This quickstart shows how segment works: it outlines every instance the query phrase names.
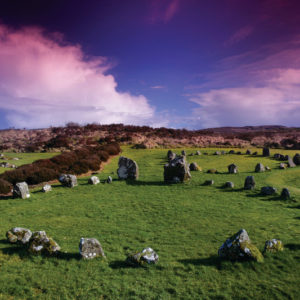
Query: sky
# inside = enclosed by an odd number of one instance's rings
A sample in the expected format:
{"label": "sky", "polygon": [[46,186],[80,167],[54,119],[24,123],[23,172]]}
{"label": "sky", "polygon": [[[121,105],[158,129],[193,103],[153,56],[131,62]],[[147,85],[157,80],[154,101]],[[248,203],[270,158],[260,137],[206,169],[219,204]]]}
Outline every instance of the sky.
{"label": "sky", "polygon": [[39,128],[64,125],[69,122],[110,124],[117,123],[163,127],[197,129],[226,126],[271,125],[300,126],[300,0],[294,0],[84,0],[0,0],[0,129],[11,128]]}

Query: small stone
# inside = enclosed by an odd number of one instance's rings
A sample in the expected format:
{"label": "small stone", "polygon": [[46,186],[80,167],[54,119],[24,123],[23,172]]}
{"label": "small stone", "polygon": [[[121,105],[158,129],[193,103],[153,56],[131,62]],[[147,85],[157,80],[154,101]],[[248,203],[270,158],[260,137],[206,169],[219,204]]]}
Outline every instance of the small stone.
{"label": "small stone", "polygon": [[230,150],[229,153],[230,154],[235,154],[235,151],[234,150]]}
{"label": "small stone", "polygon": [[261,190],[261,194],[264,195],[271,195],[275,193],[276,193],[277,189],[276,191],[276,188],[269,186],[264,186],[266,187],[262,187]]}
{"label": "small stone", "polygon": [[59,182],[64,186],[72,188],[78,185],[77,182],[77,177],[75,175],[67,174],[61,174],[59,177]]}
{"label": "small stone", "polygon": [[287,188],[283,188],[281,194],[281,196],[280,197],[285,200],[290,199],[291,198],[289,190]]}
{"label": "small stone", "polygon": [[254,189],[256,184],[253,176],[247,176],[245,180],[244,187],[245,190],[250,190]]}
{"label": "small stone", "polygon": [[221,155],[221,152],[219,151],[217,151],[213,154],[216,155]]}
{"label": "small stone", "polygon": [[111,176],[108,176],[107,180],[105,181],[109,184],[111,184],[113,180]]}
{"label": "small stone", "polygon": [[256,150],[252,155],[255,156],[258,154]]}
{"label": "small stone", "polygon": [[85,259],[91,259],[97,257],[101,257],[105,258],[105,256],[104,252],[100,243],[97,239],[93,238],[82,238],[80,239],[79,248],[79,252],[82,258]]}
{"label": "small stone", "polygon": [[234,188],[234,183],[233,182],[227,181],[224,186],[226,188]]}
{"label": "small stone", "polygon": [[181,153],[182,156],[186,156],[186,151],[184,150],[182,150]]}
{"label": "small stone", "polygon": [[204,185],[213,185],[214,184],[214,180],[206,180],[204,183]]}
{"label": "small stone", "polygon": [[287,167],[288,166],[284,163],[280,163],[279,168],[282,169],[286,169]]}
{"label": "small stone", "polygon": [[100,183],[100,181],[98,177],[97,176],[93,176],[89,178],[88,182],[89,184],[96,185]]}
{"label": "small stone", "polygon": [[264,147],[263,150],[263,156],[266,157],[270,156],[270,149],[268,147]]}
{"label": "small stone", "polygon": [[231,174],[236,174],[238,171],[238,169],[236,165],[234,164],[230,164],[228,167],[228,172]]}
{"label": "small stone", "polygon": [[155,264],[158,262],[159,258],[158,254],[151,248],[146,248],[141,251],[142,252],[137,252],[129,255],[126,260],[127,263],[132,265],[141,266],[145,265],[146,264]]}
{"label": "small stone", "polygon": [[255,172],[264,172],[265,170],[265,168],[263,164],[262,163],[258,163],[255,168]]}
{"label": "small stone", "polygon": [[46,193],[47,192],[52,191],[52,189],[51,185],[47,184],[42,187],[42,192]]}
{"label": "small stone", "polygon": [[251,150],[247,149],[246,154],[247,155],[251,155]]}
{"label": "small stone", "polygon": [[240,151],[239,151],[235,154],[240,155],[243,153]]}
{"label": "small stone", "polygon": [[271,171],[271,168],[268,166],[266,166],[265,169],[267,171]]}
{"label": "small stone", "polygon": [[16,243],[27,244],[29,241],[32,235],[32,232],[28,229],[20,227],[15,227],[8,231],[7,230],[6,236],[9,242],[12,243]]}
{"label": "small stone", "polygon": [[174,159],[176,156],[176,155],[173,151],[169,150],[167,154],[167,158],[169,161]]}
{"label": "small stone", "polygon": [[297,166],[296,165],[291,157],[289,157],[288,160],[288,166],[289,168],[293,168]]}
{"label": "small stone", "polygon": [[24,199],[29,198],[30,196],[29,190],[28,186],[26,182],[21,182],[14,185],[13,190],[13,195],[14,197],[18,197]]}
{"label": "small stone", "polygon": [[269,252],[273,253],[276,252],[283,251],[284,247],[283,248],[283,244],[281,240],[273,239],[271,240],[267,240],[265,243],[264,251],[262,252]]}
{"label": "small stone", "polygon": [[192,171],[201,171],[201,169],[197,164],[196,162],[192,162],[189,166],[189,170]]}
{"label": "small stone", "polygon": [[298,153],[294,155],[296,156],[293,157],[293,161],[295,165],[300,165],[300,154]]}
{"label": "small stone", "polygon": [[196,155],[199,155],[197,156],[201,155],[201,152],[200,151],[196,151]]}

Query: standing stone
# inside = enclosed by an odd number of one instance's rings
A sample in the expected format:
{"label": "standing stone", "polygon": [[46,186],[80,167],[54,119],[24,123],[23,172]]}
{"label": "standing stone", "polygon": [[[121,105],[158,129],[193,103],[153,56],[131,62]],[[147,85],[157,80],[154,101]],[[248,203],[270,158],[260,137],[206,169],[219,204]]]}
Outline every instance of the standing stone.
{"label": "standing stone", "polygon": [[107,180],[105,181],[109,184],[111,184],[113,180],[111,176],[108,176]]}
{"label": "standing stone", "polygon": [[21,182],[14,185],[13,190],[13,195],[14,197],[18,197],[24,199],[29,198],[30,196],[30,195],[27,183],[25,182]]}
{"label": "standing stone", "polygon": [[263,164],[262,163],[258,163],[255,168],[255,172],[264,172],[265,170],[265,168]]}
{"label": "standing stone", "polygon": [[280,163],[279,168],[282,169],[286,169],[287,167],[288,166],[284,163]]}
{"label": "standing stone", "polygon": [[222,258],[228,259],[233,261],[240,260],[249,260],[249,259],[261,262],[263,261],[263,257],[261,253],[255,245],[253,245],[245,229],[241,229],[241,230],[226,240],[218,250],[218,255]]}
{"label": "standing stone", "polygon": [[284,247],[283,248],[283,244],[281,240],[273,239],[271,240],[267,240],[265,243],[264,251],[262,252],[269,252],[273,253],[276,252],[283,251]]}
{"label": "standing stone", "polygon": [[263,156],[267,157],[270,156],[270,149],[268,147],[264,147],[263,150]]}
{"label": "standing stone", "polygon": [[198,149],[198,151],[196,151],[196,155],[199,155],[197,156],[201,155],[201,153]]}
{"label": "standing stone", "polygon": [[201,171],[201,169],[197,164],[196,162],[192,162],[189,166],[189,170],[192,171]]}
{"label": "standing stone", "polygon": [[234,183],[233,182],[227,181],[224,186],[226,188],[234,188]]}
{"label": "standing stone", "polygon": [[229,153],[230,154],[235,154],[235,151],[234,150],[230,150]]}
{"label": "standing stone", "polygon": [[137,252],[129,255],[126,260],[127,263],[132,265],[141,266],[147,264],[155,264],[158,262],[159,258],[158,254],[151,248],[146,248],[141,251],[142,252]]}
{"label": "standing stone", "polygon": [[29,247],[28,249],[30,253],[35,254],[41,254],[52,255],[57,254],[60,250],[61,249],[59,245],[51,238],[47,236],[45,231],[38,231],[33,233],[31,238]]}
{"label": "standing stone", "polygon": [[191,176],[188,165],[186,161],[185,156],[177,156],[177,157],[164,166],[164,181],[167,183],[176,183],[183,182],[188,180],[192,177]]}
{"label": "standing stone", "polygon": [[42,192],[46,193],[47,192],[52,191],[52,189],[51,185],[47,184],[42,187]]}
{"label": "standing stone", "polygon": [[59,177],[59,182],[64,186],[72,188],[78,185],[77,182],[77,177],[75,175],[67,174],[61,174]]}
{"label": "standing stone", "polygon": [[12,243],[16,243],[27,244],[29,241],[32,235],[32,232],[28,229],[19,227],[15,227],[8,231],[7,230],[6,236],[9,242]]}
{"label": "standing stone", "polygon": [[289,157],[288,160],[288,165],[291,169],[292,168],[296,167],[296,165],[291,157]]}
{"label": "standing stone", "polygon": [[276,188],[269,186],[264,186],[266,187],[262,187],[261,190],[261,194],[264,195],[271,195],[275,193],[276,193],[277,189],[276,191]]}
{"label": "standing stone", "polygon": [[89,184],[96,185],[100,183],[100,181],[98,177],[97,176],[93,176],[89,178],[88,182]]}
{"label": "standing stone", "polygon": [[246,154],[247,155],[251,155],[251,150],[247,149]]}
{"label": "standing stone", "polygon": [[214,180],[206,180],[204,183],[204,185],[213,185],[214,184]]}
{"label": "standing stone", "polygon": [[167,158],[169,161],[174,159],[176,156],[176,155],[173,151],[169,150],[167,154]]}
{"label": "standing stone", "polygon": [[128,158],[121,156],[119,159],[118,165],[119,167],[117,171],[117,172],[119,179],[128,179],[137,180],[139,175],[139,170],[138,166],[136,162]]}
{"label": "standing stone", "polygon": [[245,190],[250,190],[254,189],[256,184],[253,176],[247,176],[245,180],[244,187]]}
{"label": "standing stone", "polygon": [[182,156],[186,156],[186,151],[184,150],[181,151]]}
{"label": "standing stone", "polygon": [[82,238],[80,239],[79,248],[79,252],[82,258],[85,259],[92,259],[98,257],[104,257],[105,259],[105,255],[104,252],[100,243],[97,239],[93,238]]}
{"label": "standing stone", "polygon": [[289,190],[287,188],[283,188],[281,194],[281,196],[280,197],[285,200],[290,199],[291,198]]}
{"label": "standing stone", "polygon": [[295,164],[296,165],[300,165],[300,154],[299,153],[295,154],[295,156],[293,157],[293,161]]}
{"label": "standing stone", "polygon": [[238,169],[236,165],[234,164],[230,164],[228,167],[228,172],[231,174],[236,174],[238,171]]}

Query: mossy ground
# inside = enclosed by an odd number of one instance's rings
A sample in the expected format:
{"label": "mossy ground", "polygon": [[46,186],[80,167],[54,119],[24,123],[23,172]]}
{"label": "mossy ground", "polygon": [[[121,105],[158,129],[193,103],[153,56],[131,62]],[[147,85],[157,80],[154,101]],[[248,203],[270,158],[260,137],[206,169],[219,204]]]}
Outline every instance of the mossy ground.
{"label": "mossy ground", "polygon": [[[163,171],[167,150],[134,150],[126,147],[122,154],[137,161],[140,171],[139,181],[118,181],[116,173],[118,157],[114,158],[99,175],[102,181],[110,175],[115,179],[112,184],[87,185],[87,178],[78,179],[79,186],[72,189],[62,187],[58,184],[54,185],[52,193],[40,193],[38,188],[32,192],[30,199],[4,199],[0,201],[1,224],[0,229],[2,238],[0,242],[0,299],[209,299],[299,299],[300,289],[300,229],[300,167],[284,170],[278,168],[280,162],[269,158],[244,155],[207,155],[187,157],[189,162],[196,161],[204,172],[192,172],[192,179],[188,183],[166,186],[163,182]],[[246,229],[252,242],[262,251],[266,240],[276,238],[283,241],[285,248],[283,252],[266,255],[263,263],[222,261],[217,256],[218,249],[225,240],[242,228]],[[43,230],[57,242],[65,252],[59,257],[30,256],[22,247],[8,244],[5,239],[5,232],[16,225],[35,230]],[[159,255],[159,264],[143,268],[128,267],[124,262],[127,254],[146,247],[152,247]],[[78,245],[81,237],[96,237],[100,242],[108,259],[79,260]],[[260,187],[271,184],[280,192],[283,187],[289,188],[293,199],[289,201],[279,200],[279,196],[260,196]],[[246,175],[254,175],[257,185],[254,191],[242,190]],[[272,172],[254,173],[255,165],[260,162],[271,167]],[[227,166],[234,162],[239,168],[239,174],[227,174]],[[235,189],[221,188],[226,181],[234,181]],[[206,174],[207,169],[216,168],[220,174]],[[212,186],[203,186],[204,181],[211,179],[216,183]],[[292,151],[275,151],[271,154],[277,152],[293,155]],[[186,149],[188,155],[198,149]],[[212,154],[216,149],[204,149]],[[173,150],[179,154],[181,149]]]}

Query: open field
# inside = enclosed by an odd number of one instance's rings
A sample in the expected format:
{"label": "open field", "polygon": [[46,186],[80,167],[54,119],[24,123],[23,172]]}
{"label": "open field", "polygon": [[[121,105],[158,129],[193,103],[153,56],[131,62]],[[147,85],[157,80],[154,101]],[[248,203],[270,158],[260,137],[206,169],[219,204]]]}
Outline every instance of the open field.
{"label": "open field", "polygon": [[[87,185],[87,178],[80,178],[78,187],[70,189],[55,184],[52,192],[44,194],[35,189],[27,200],[5,198],[0,200],[1,221],[0,226],[0,299],[175,299],[300,299],[300,167],[284,170],[278,168],[280,162],[271,158],[243,155],[211,155],[216,149],[199,149],[209,155],[187,157],[189,162],[197,162],[204,172],[192,172],[192,180],[186,184],[168,185],[163,184],[163,166],[166,162],[166,149],[136,150],[126,147],[122,154],[137,161],[140,171],[139,181],[118,181],[116,173],[118,157],[113,158],[98,176],[102,181],[111,175],[115,181],[111,184]],[[283,241],[286,249],[281,253],[266,256],[264,263],[247,262],[243,263],[223,261],[217,257],[218,249],[226,239],[241,228],[246,229],[253,243],[262,251],[267,239],[277,238]],[[52,258],[30,256],[20,247],[8,244],[5,238],[6,231],[16,225],[34,230],[44,230],[57,241],[65,253]],[[160,259],[157,265],[141,268],[128,267],[124,262],[127,253],[151,246],[158,254]],[[96,259],[89,261],[79,260],[78,245],[81,237],[94,237],[99,240],[107,256],[107,260]],[[260,187],[272,184],[280,192],[284,186],[290,190],[293,200],[280,201],[278,196],[259,196]],[[249,175],[254,175],[257,185],[254,191],[243,191],[244,178]],[[258,161],[270,167],[273,171],[258,174],[253,171]],[[227,174],[227,165],[234,163],[239,167],[239,174]],[[234,190],[226,190],[221,187],[227,181],[235,182]],[[292,155],[298,151],[272,150],[271,155],[277,152]],[[207,169],[216,168],[221,174],[206,174]],[[214,186],[203,186],[204,181],[210,179],[215,181]],[[41,158],[32,156],[28,155],[29,161]],[[197,149],[185,149],[188,155]],[[174,149],[177,154],[182,149]],[[25,159],[16,162],[24,163]],[[22,154],[13,154],[18,157]]]}

